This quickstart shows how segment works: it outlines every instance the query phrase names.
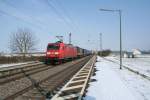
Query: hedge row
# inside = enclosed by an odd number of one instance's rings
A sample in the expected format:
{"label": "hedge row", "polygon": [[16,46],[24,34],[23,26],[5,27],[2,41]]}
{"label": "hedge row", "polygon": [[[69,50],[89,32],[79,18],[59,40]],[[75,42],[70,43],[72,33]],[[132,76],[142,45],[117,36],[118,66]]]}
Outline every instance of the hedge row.
{"label": "hedge row", "polygon": [[103,56],[104,57],[110,55],[111,51],[112,50],[102,50],[104,51],[99,51],[98,54],[99,56]]}

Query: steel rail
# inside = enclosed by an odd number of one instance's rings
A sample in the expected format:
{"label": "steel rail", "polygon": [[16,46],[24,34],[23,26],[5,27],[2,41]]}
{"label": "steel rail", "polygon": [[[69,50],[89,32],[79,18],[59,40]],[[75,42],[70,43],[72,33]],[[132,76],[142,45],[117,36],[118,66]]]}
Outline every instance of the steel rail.
{"label": "steel rail", "polygon": [[[77,63],[79,64],[80,63],[84,63],[82,62],[86,59],[84,58],[81,59],[73,62],[77,62],[75,63],[73,63],[67,66],[69,67],[67,67],[66,68],[65,63],[63,66],[61,65],[55,67],[55,70],[57,68],[61,68],[61,67],[65,66],[64,68],[62,68],[63,69],[55,72],[54,71],[54,75],[53,73],[52,75],[45,78],[39,81],[33,80],[35,82],[33,83],[29,86],[15,93],[4,98],[4,100],[9,100],[14,99],[25,93],[26,93],[30,90],[34,89],[35,88],[38,90],[37,88],[41,88],[41,86],[40,85],[48,80],[50,80],[55,77],[57,77],[57,75],[60,75],[59,79],[62,75],[59,73],[63,73],[64,72],[65,73],[64,76],[66,73],[67,70],[69,74],[69,71],[72,71],[73,69],[72,70],[70,66],[76,66]],[[64,78],[62,81],[66,81]],[[87,57],[85,58],[89,58],[91,57]],[[55,87],[55,89],[57,85],[58,86],[57,84]],[[27,76],[29,76],[28,74]],[[55,81],[57,81],[56,79]]]}
{"label": "steel rail", "polygon": [[82,98],[84,94],[84,92],[90,79],[90,75],[91,76],[94,69],[93,67],[96,59],[96,56],[93,56],[81,69],[77,72],[65,86],[54,96],[53,97],[51,100],[71,100],[69,99],[73,100],[71,99],[75,100],[74,99],[78,100],[82,100]]}

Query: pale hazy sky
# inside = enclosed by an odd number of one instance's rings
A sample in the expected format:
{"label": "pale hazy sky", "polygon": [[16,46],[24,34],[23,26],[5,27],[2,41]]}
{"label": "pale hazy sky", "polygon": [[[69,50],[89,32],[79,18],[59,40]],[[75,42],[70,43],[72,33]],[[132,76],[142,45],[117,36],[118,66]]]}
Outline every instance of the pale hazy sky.
{"label": "pale hazy sky", "polygon": [[68,44],[68,36],[71,31],[73,44],[89,49],[99,49],[99,33],[103,33],[103,48],[108,49],[119,50],[119,17],[118,13],[108,12],[102,12],[97,9],[103,8],[110,9],[122,9],[122,23],[123,45],[123,50],[131,50],[134,48],[138,48],[144,50],[150,50],[150,8],[149,3],[150,5],[150,0],[0,0],[0,51],[9,52],[8,46],[10,35],[14,32],[19,28],[28,28],[33,31],[35,36],[39,40],[37,48],[40,51],[44,51],[48,42],[54,42],[57,40],[54,36],[60,35],[64,36],[64,41]]}

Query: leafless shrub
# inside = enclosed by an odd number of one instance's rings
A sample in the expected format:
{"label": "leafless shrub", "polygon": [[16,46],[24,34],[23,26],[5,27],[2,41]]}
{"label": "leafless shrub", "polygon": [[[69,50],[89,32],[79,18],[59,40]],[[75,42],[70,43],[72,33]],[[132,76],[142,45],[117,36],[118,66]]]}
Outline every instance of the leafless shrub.
{"label": "leafless shrub", "polygon": [[35,46],[37,45],[37,42],[34,35],[33,34],[29,29],[18,29],[17,32],[13,33],[10,39],[10,46],[9,44],[10,50],[14,53],[22,53],[25,58],[25,54],[31,51],[35,50]]}

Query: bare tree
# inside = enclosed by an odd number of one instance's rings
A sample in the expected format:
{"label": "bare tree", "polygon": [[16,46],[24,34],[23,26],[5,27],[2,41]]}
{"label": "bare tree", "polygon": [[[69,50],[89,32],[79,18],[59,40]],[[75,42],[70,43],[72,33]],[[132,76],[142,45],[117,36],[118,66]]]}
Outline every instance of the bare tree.
{"label": "bare tree", "polygon": [[35,50],[35,45],[36,47],[37,42],[32,32],[28,29],[18,29],[18,31],[12,34],[11,38],[10,39],[10,47],[11,51],[17,53],[22,53],[25,57],[25,54],[31,51]]}

